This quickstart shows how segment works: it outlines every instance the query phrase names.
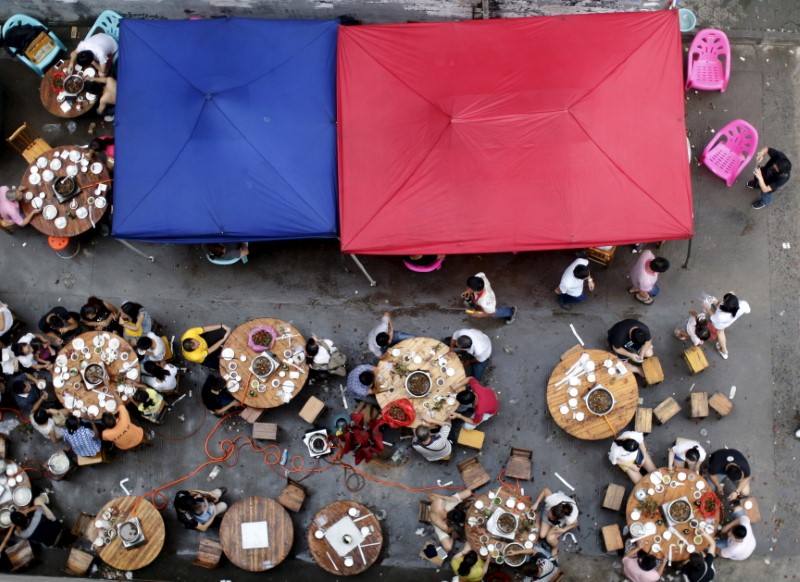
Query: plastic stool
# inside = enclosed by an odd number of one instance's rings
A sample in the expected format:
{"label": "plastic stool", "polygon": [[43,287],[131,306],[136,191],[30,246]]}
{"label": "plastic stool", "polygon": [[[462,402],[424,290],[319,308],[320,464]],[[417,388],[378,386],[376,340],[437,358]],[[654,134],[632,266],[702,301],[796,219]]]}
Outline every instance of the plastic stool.
{"label": "plastic stool", "polygon": [[80,250],[80,243],[77,239],[64,237],[48,236],[48,245],[55,251],[58,256],[65,259],[70,259],[77,255]]}

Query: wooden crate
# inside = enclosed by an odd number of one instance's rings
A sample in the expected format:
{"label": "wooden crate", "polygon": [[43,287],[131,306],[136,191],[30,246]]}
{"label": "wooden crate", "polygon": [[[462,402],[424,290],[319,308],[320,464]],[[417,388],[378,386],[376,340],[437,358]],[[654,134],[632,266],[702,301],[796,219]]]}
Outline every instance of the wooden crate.
{"label": "wooden crate", "polygon": [[607,268],[612,261],[617,248],[616,246],[613,246],[607,250],[595,247],[592,247],[588,249],[587,257],[588,259]]}
{"label": "wooden crate", "polygon": [[[757,500],[753,497],[750,497],[742,502],[742,506],[747,516],[753,524],[755,524],[761,521],[761,516]],[[744,504],[748,502],[752,502],[752,506],[749,510]]]}
{"label": "wooden crate", "polygon": [[695,374],[705,370],[708,366],[708,362],[702,349],[698,346],[692,346],[683,352],[683,357],[688,367],[691,374]]}
{"label": "wooden crate", "polygon": [[635,431],[648,434],[652,431],[652,425],[653,409],[651,408],[641,407],[637,409],[635,417]]}
{"label": "wooden crate", "polygon": [[264,409],[255,408],[250,406],[245,406],[245,408],[240,412],[240,416],[247,422],[251,424],[256,423],[262,414]]}
{"label": "wooden crate", "polygon": [[16,572],[26,569],[34,564],[36,559],[33,553],[29,540],[22,540],[11,546],[6,548],[6,554],[12,566],[11,572]]}
{"label": "wooden crate", "polygon": [[323,402],[314,396],[311,396],[300,411],[299,416],[304,420],[310,424],[315,424],[318,418],[324,410],[325,406]]}
{"label": "wooden crate", "polygon": [[727,416],[731,411],[733,407],[733,404],[727,396],[719,392],[717,392],[711,396],[708,402],[709,406],[722,417]]}
{"label": "wooden crate", "polygon": [[609,484],[606,490],[602,506],[607,509],[618,511],[620,510],[626,491],[623,486],[616,484]]}
{"label": "wooden crate", "polygon": [[485,439],[485,433],[477,429],[471,430],[462,427],[458,434],[457,444],[478,450],[481,450]]}
{"label": "wooden crate", "polygon": [[95,455],[90,457],[77,456],[77,463],[78,467],[109,463],[109,459],[105,450],[101,449],[102,450]]}
{"label": "wooden crate", "polygon": [[511,447],[509,458],[507,462],[505,472],[508,477],[524,480],[531,480],[532,474],[532,450]]}
{"label": "wooden crate", "polygon": [[222,555],[222,548],[220,542],[207,537],[202,537],[199,545],[197,557],[193,560],[193,564],[200,567],[208,569],[213,569],[218,566]]}
{"label": "wooden crate", "polygon": [[680,412],[681,407],[673,397],[668,397],[655,408],[654,413],[660,424],[664,425],[667,421]]}
{"label": "wooden crate", "polygon": [[73,576],[85,576],[91,566],[95,556],[75,548],[71,548],[68,556],[68,560],[62,570],[66,574]]}
{"label": "wooden crate", "polygon": [[691,418],[704,418],[708,416],[709,412],[709,406],[707,392],[692,392],[690,397],[691,403]]}
{"label": "wooden crate", "polygon": [[624,548],[624,544],[622,538],[620,529],[618,525],[612,524],[603,527],[601,531],[605,550],[608,552],[614,552]]}
{"label": "wooden crate", "polygon": [[474,491],[478,488],[486,484],[490,481],[490,477],[482,466],[477,456],[468,459],[462,462],[457,465],[458,470],[466,487]]}
{"label": "wooden crate", "polygon": [[431,501],[427,499],[424,499],[419,501],[419,515],[418,522],[425,524],[430,524],[430,519]]}
{"label": "wooden crate", "polygon": [[664,380],[664,376],[660,361],[656,356],[643,359],[642,368],[647,386],[660,383]]}
{"label": "wooden crate", "polygon": [[252,438],[257,439],[275,441],[277,441],[278,425],[274,423],[266,423],[257,422],[253,424]]}
{"label": "wooden crate", "polygon": [[280,492],[277,500],[282,506],[288,510],[295,512],[299,512],[301,509],[307,494],[307,489],[300,484],[290,479],[285,487]]}

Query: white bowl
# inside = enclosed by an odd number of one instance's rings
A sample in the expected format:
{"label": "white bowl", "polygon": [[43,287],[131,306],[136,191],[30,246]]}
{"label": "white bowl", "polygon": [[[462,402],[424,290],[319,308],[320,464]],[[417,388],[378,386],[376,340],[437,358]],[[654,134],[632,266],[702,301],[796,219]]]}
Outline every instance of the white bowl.
{"label": "white bowl", "polygon": [[101,163],[97,162],[95,162],[90,166],[90,170],[93,174],[98,175],[102,172],[103,167]]}
{"label": "white bowl", "polygon": [[57,208],[53,204],[45,206],[41,215],[47,220],[52,220],[57,217],[58,212]]}
{"label": "white bowl", "polygon": [[29,177],[29,183],[33,185],[37,185],[41,182],[41,178],[39,174],[31,174]]}
{"label": "white bowl", "polygon": [[45,168],[47,165],[47,159],[44,157],[39,157],[36,162],[36,165],[40,168]]}
{"label": "white bowl", "polygon": [[107,202],[106,198],[102,197],[97,197],[95,200],[95,206],[98,208],[103,208],[106,206]]}
{"label": "white bowl", "polygon": [[74,162],[78,162],[81,158],[81,152],[77,150],[71,150],[69,156],[70,160]]}
{"label": "white bowl", "polygon": [[78,170],[77,166],[73,165],[69,165],[68,167],[67,165],[66,172],[67,176],[73,177],[77,175],[78,174]]}
{"label": "white bowl", "polygon": [[85,219],[88,215],[88,211],[85,207],[81,207],[76,210],[75,214],[78,219]]}
{"label": "white bowl", "polygon": [[46,182],[50,182],[54,179],[55,175],[51,170],[47,169],[42,172],[42,177]]}
{"label": "white bowl", "polygon": [[66,228],[67,224],[67,220],[66,217],[59,217],[55,219],[54,224],[58,229],[62,229]]}

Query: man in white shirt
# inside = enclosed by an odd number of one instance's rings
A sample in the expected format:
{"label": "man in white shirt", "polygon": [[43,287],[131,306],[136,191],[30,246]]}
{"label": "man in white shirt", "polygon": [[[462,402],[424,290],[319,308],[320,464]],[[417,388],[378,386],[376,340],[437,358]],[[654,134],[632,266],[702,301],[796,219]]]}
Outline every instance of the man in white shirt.
{"label": "man in white shirt", "polygon": [[492,351],[491,341],[489,337],[478,329],[462,329],[455,332],[449,342],[450,348],[456,350],[461,350],[472,356],[472,360],[464,363],[471,364],[471,371],[470,375],[480,382],[489,364]]}
{"label": "man in white shirt", "polygon": [[392,319],[389,313],[385,312],[381,318],[381,322],[370,331],[368,335],[368,345],[370,350],[375,356],[379,358],[386,352],[388,348],[404,340],[414,338],[414,335],[394,329]]}
{"label": "man in white shirt", "polygon": [[98,74],[106,74],[110,71],[113,59],[118,49],[118,43],[113,37],[105,33],[97,33],[81,41],[72,53],[67,67],[67,71],[71,72],[76,64],[84,68],[91,67],[96,67]]}
{"label": "man in white shirt", "polygon": [[559,286],[554,290],[557,295],[557,300],[562,309],[570,310],[573,303],[579,303],[583,302],[588,298],[584,290],[584,282],[588,282],[589,291],[594,291],[594,282],[588,267],[589,263],[587,259],[583,258],[578,258],[570,264],[564,272],[561,279]]}
{"label": "man in white shirt", "polygon": [[495,294],[485,274],[482,272],[468,278],[467,283],[468,288],[462,293],[462,298],[470,305],[471,309],[468,313],[473,317],[483,318],[488,317],[506,320],[506,324],[510,324],[514,323],[517,311],[516,307],[501,306],[497,307]]}
{"label": "man in white shirt", "polygon": [[751,523],[741,506],[734,507],[733,520],[720,531],[720,538],[717,542],[717,554],[725,558],[736,560],[744,560],[750,557],[756,546],[756,541],[751,527]]}
{"label": "man in white shirt", "polygon": [[164,340],[153,332],[149,332],[138,339],[136,345],[138,355],[145,361],[151,361],[158,362],[163,361],[166,357],[167,349]]}

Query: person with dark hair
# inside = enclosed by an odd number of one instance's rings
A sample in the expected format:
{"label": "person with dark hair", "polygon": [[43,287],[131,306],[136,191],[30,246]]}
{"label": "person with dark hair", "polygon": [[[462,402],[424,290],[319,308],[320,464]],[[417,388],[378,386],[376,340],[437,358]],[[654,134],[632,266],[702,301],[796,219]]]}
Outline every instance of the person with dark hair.
{"label": "person with dark hair", "polygon": [[15,403],[22,413],[27,416],[31,414],[46,400],[47,396],[46,392],[37,388],[37,378],[31,374],[22,372],[12,377],[11,382],[11,388]]}
{"label": "person with dark hair", "polygon": [[716,549],[716,541],[702,527],[700,530],[701,534],[706,541],[708,545],[705,552],[695,552],[690,555],[686,563],[681,566],[678,573],[682,575],[682,582],[711,582],[715,576],[715,572],[714,561]]}
{"label": "person with dark hair", "polygon": [[739,318],[744,314],[750,313],[751,310],[748,302],[741,300],[740,301],[733,291],[725,294],[721,303],[715,297],[709,297],[703,303],[703,307],[709,317],[717,336],[717,341],[715,346],[720,355],[727,360],[729,355],[727,348],[727,343],[725,330]]}
{"label": "person with dark hair", "polygon": [[349,396],[357,400],[370,402],[377,405],[377,401],[373,394],[375,379],[374,366],[367,364],[362,364],[353,369],[347,376],[346,388]]}
{"label": "person with dark hair", "polygon": [[81,307],[80,314],[81,323],[87,328],[97,331],[109,331],[115,333],[121,333],[121,327],[117,321],[120,314],[120,310],[109,302],[100,299],[94,296],[90,296],[87,300],[86,304]]}
{"label": "person with dark hair", "polygon": [[[460,405],[458,409],[450,415],[450,419],[459,419],[463,421],[465,429],[472,430],[495,415],[499,412],[499,401],[494,390],[488,387],[482,386],[475,378],[469,377],[465,388],[456,394],[456,398]],[[469,411],[471,416],[463,415]]]}
{"label": "person with dark hair", "polygon": [[449,341],[449,347],[456,352],[462,352],[467,354],[472,357],[463,362],[468,371],[468,375],[481,382],[486,369],[489,365],[492,352],[491,339],[484,333],[479,330],[467,328],[455,331]]}
{"label": "person with dark hair", "polygon": [[203,248],[208,257],[212,259],[225,261],[242,258],[249,255],[249,245],[245,242],[232,244],[214,243],[203,244]]}
{"label": "person with dark hair", "polygon": [[122,450],[128,450],[133,449],[143,444],[149,444],[149,443],[142,428],[132,423],[129,413],[124,405],[117,408],[117,416],[109,412],[104,412],[101,418],[103,426],[105,427],[101,434],[103,440],[113,443],[116,448]]}
{"label": "person with dark hair", "polygon": [[48,439],[53,443],[57,443],[63,440],[64,429],[58,426],[55,421],[47,410],[40,406],[33,414],[31,418],[31,424],[33,428],[43,436]]}
{"label": "person with dark hair", "polygon": [[626,365],[628,369],[639,375],[644,375],[641,367],[631,364],[630,360],[636,363],[640,363],[645,359],[654,355],[652,344],[651,333],[648,326],[642,322],[634,319],[626,319],[617,323],[608,330],[608,342],[613,352],[617,354]]}
{"label": "person with dark hair", "polygon": [[585,258],[578,258],[571,263],[563,273],[559,284],[554,291],[557,296],[557,300],[562,309],[570,310],[573,303],[581,303],[587,300],[587,295],[584,290],[584,281],[588,284],[589,291],[593,291],[595,287],[594,282],[589,269],[589,261]]}
{"label": "person with dark hair", "polygon": [[86,80],[84,84],[84,90],[89,93],[100,96],[97,102],[97,114],[104,116],[104,121],[109,122],[114,122],[114,111],[117,93],[117,81],[113,77],[99,75],[90,80]]}
{"label": "person with dark hair", "polygon": [[14,511],[11,515],[11,522],[16,528],[14,533],[17,538],[26,540],[50,547],[59,547],[71,541],[69,534],[47,505],[49,499],[46,493],[42,493],[33,500],[31,507]]}
{"label": "person with dark hair", "polygon": [[728,480],[735,489],[728,497],[730,502],[750,495],[751,470],[748,462],[742,453],[734,449],[720,449],[710,455],[707,468],[711,482],[720,497],[724,497],[724,486],[723,481]]}
{"label": "person with dark hair", "polygon": [[445,496],[432,493],[428,493],[427,497],[431,503],[429,515],[429,521],[434,528],[434,532],[441,546],[449,553],[453,548],[454,541],[464,538],[463,531],[465,512],[459,509],[463,503],[469,499],[472,494],[471,489],[465,489],[451,495]]}
{"label": "person with dark hair", "polygon": [[76,336],[81,333],[80,318],[79,314],[69,311],[60,305],[49,310],[39,321],[38,326],[41,332],[56,346],[61,346]]}
{"label": "person with dark hair", "polygon": [[232,329],[222,323],[212,326],[190,328],[184,333],[181,339],[181,345],[184,358],[191,362],[200,364],[213,370],[217,370],[219,366],[219,350],[228,338]]}
{"label": "person with dark hair", "polygon": [[505,323],[510,324],[514,323],[517,312],[517,307],[501,306],[497,306],[495,294],[485,274],[481,272],[472,276],[467,279],[467,289],[460,295],[471,309],[466,312],[473,317],[480,318],[484,318],[489,317],[499,319],[505,319]]}
{"label": "person with dark hair", "polygon": [[98,32],[80,42],[70,56],[69,63],[64,67],[67,74],[72,72],[76,64],[84,69],[91,67],[95,68],[99,75],[106,75],[111,69],[114,56],[117,52],[119,47],[117,42],[113,37],[106,33]]}
{"label": "person with dark hair", "polygon": [[548,487],[544,487],[532,506],[534,510],[538,509],[540,504],[544,501],[544,511],[537,515],[537,527],[540,539],[544,539],[551,547],[556,547],[558,543],[558,538],[565,533],[577,527],[579,512],[576,502],[570,497],[561,491],[553,493]]}
{"label": "person with dark hair", "polygon": [[673,332],[676,338],[682,341],[691,341],[694,346],[699,346],[708,340],[712,340],[716,338],[716,333],[712,333],[712,329],[705,314],[701,314],[693,310],[689,310],[690,316],[683,327],[684,329],[680,327],[676,328]]}
{"label": "person with dark hair", "polygon": [[667,271],[670,265],[669,261],[663,257],[657,257],[649,250],[643,251],[631,270],[629,276],[631,285],[628,292],[634,295],[637,300],[647,305],[652,304],[660,289],[657,283],[659,274]]}
{"label": "person with dark hair", "polygon": [[[452,444],[448,438],[451,430],[451,426],[448,421],[447,423],[439,421],[433,418],[425,418],[422,424],[418,425],[415,430],[415,437],[412,441],[412,447],[428,461],[434,462],[444,460],[449,460],[452,453]],[[433,424],[439,427],[438,432],[433,432],[426,424]]]}
{"label": "person with dark hair", "polygon": [[375,356],[379,358],[392,346],[404,340],[413,338],[413,335],[405,332],[399,331],[394,328],[391,316],[387,311],[382,316],[379,324],[371,329],[368,335],[368,345],[370,350]]}
{"label": "person with dark hair", "polygon": [[770,155],[765,165],[757,167],[754,172],[754,178],[747,182],[747,186],[752,189],[759,188],[761,192],[761,196],[759,200],[754,201],[751,205],[753,209],[761,209],[771,204],[773,193],[788,182],[790,178],[792,165],[788,158],[781,152],[772,148],[764,147],[757,154],[756,160],[758,165],[762,163],[765,156]]}
{"label": "person with dark hair", "polygon": [[461,551],[452,558],[451,563],[451,568],[458,578],[459,582],[481,582],[488,571],[489,561],[482,558],[470,547],[469,543],[465,543]]}
{"label": "person with dark hair", "polygon": [[19,367],[29,371],[45,369],[49,367],[50,363],[46,361],[42,362],[37,357],[38,350],[46,343],[49,345],[49,341],[41,335],[31,333],[27,333],[11,345],[12,352],[16,358]]}
{"label": "person with dark hair", "polygon": [[700,443],[694,440],[681,438],[677,440],[673,446],[668,450],[668,466],[670,470],[675,466],[681,468],[685,467],[691,471],[698,472],[707,455],[706,451]]}
{"label": "person with dark hair", "polygon": [[751,522],[749,518],[742,507],[737,505],[733,510],[732,521],[730,522],[720,530],[717,543],[717,554],[725,558],[733,560],[744,560],[750,557],[756,546],[756,540],[751,526]]}
{"label": "person with dark hair", "polygon": [[92,457],[96,455],[100,452],[102,446],[102,442],[97,428],[94,423],[89,423],[89,427],[83,424],[76,416],[71,416],[67,418],[65,425],[66,431],[63,437],[64,441],[69,444],[75,454],[80,457]]}
{"label": "person with dark hair", "polygon": [[522,582],[549,582],[555,579],[560,574],[558,559],[558,543],[547,551],[543,546],[535,545],[532,549],[512,550],[507,554],[510,556],[523,555],[529,555],[532,557],[519,569],[522,576]]}
{"label": "person with dark hair", "polygon": [[154,361],[146,360],[142,365],[142,382],[149,387],[161,393],[171,393],[177,389],[177,380],[179,369],[174,365],[165,361]]}
{"label": "person with dark hair", "polygon": [[165,360],[167,355],[167,346],[164,339],[151,331],[137,339],[135,344],[136,350],[142,362],[160,362]]}
{"label": "person with dark hair", "polygon": [[109,171],[113,171],[115,160],[115,140],[113,135],[104,135],[102,136],[98,136],[89,143],[89,149],[102,160]]}
{"label": "person with dark hair", "polygon": [[633,550],[626,555],[622,560],[624,576],[631,582],[657,582],[660,580],[668,560],[661,560],[659,566],[659,560],[654,556],[639,548],[634,546]]}
{"label": "person with dark hair", "polygon": [[227,391],[221,379],[209,374],[201,390],[201,396],[204,406],[216,416],[221,417],[233,409],[242,405]]}
{"label": "person with dark hair", "polygon": [[227,489],[223,487],[209,492],[198,490],[182,490],[177,493],[174,500],[174,505],[178,519],[187,529],[194,529],[198,531],[204,531],[208,530],[216,518],[224,514],[229,505],[219,500],[226,493]]}
{"label": "person with dark hair", "polygon": [[330,339],[319,339],[313,333],[306,343],[306,359],[311,369],[321,372],[325,372],[342,377],[346,376],[346,355],[338,349]]}
{"label": "person with dark hair", "polygon": [[647,473],[649,473],[657,469],[645,446],[643,433],[635,431],[625,431],[618,436],[612,443],[608,456],[611,463],[619,468],[626,473],[633,483],[638,483],[642,476],[641,470],[643,466]]}
{"label": "person with dark hair", "polygon": [[133,395],[132,401],[137,404],[137,408],[142,417],[147,420],[156,424],[160,424],[160,417],[165,405],[164,397],[160,395],[157,391],[151,388],[146,388],[142,389],[138,389]]}

